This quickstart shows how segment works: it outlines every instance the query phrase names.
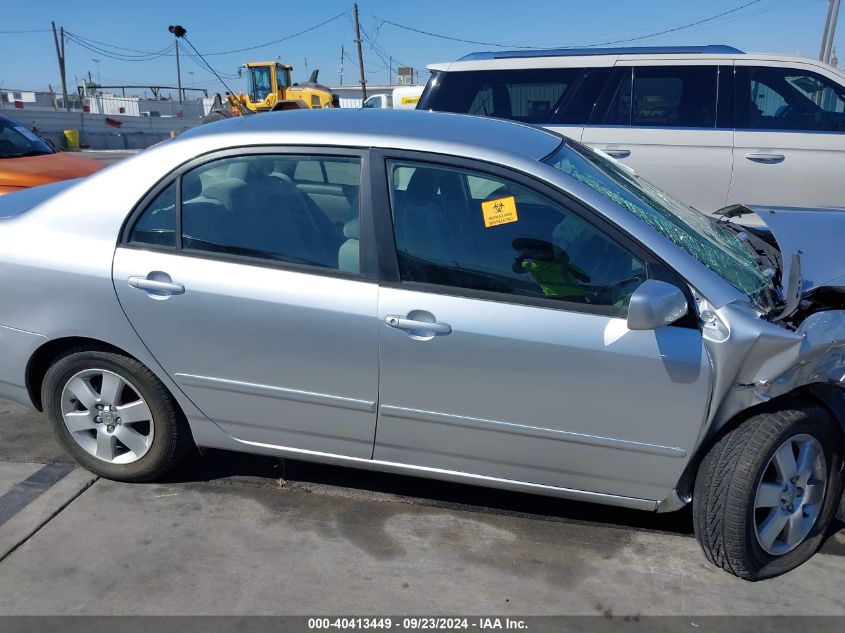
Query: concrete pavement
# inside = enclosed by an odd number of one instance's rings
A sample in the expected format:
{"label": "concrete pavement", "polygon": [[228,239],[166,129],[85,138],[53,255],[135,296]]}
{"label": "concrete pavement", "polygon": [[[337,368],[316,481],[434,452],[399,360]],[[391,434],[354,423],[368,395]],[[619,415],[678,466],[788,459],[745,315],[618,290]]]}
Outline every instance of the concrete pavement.
{"label": "concrete pavement", "polygon": [[113,163],[134,155],[138,153],[138,150],[82,150],[81,155],[90,158],[96,159],[109,165]]}
{"label": "concrete pavement", "polygon": [[96,479],[80,469],[70,469],[40,415],[0,400],[0,508],[8,493],[47,464],[59,464],[69,472],[0,526],[0,614],[474,614],[693,615],[716,614],[845,614],[841,580],[845,567],[845,533],[834,534],[814,560],[784,577],[756,584],[743,582],[708,565],[692,537],[689,514],[655,515],[403,477],[220,452],[192,458],[164,483],[129,485]]}

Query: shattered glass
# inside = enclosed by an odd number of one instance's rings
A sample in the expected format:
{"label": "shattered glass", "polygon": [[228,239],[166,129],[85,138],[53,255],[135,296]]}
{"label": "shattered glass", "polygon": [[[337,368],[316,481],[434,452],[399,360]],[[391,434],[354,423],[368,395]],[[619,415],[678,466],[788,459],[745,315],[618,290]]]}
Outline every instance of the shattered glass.
{"label": "shattered glass", "polygon": [[575,148],[568,140],[565,146],[546,160],[548,164],[569,175],[621,206],[672,241],[750,298],[761,307],[768,307],[766,298],[774,289],[770,276],[764,273],[762,265],[756,255],[740,238],[737,233],[713,219],[677,201],[647,181],[631,174],[600,155],[582,147]]}

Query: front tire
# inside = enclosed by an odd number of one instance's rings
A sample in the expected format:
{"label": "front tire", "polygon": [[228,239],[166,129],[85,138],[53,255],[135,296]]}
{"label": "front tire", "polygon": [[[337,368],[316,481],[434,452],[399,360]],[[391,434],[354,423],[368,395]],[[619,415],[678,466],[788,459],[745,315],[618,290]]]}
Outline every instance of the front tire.
{"label": "front tire", "polygon": [[42,388],[42,401],[56,437],[65,448],[81,465],[98,475],[115,480],[129,482],[149,481],[160,477],[170,470],[192,446],[190,431],[172,395],[156,376],[141,363],[124,355],[98,350],[74,349],[58,358],[47,371]]}
{"label": "front tire", "polygon": [[758,580],[779,575],[791,570],[808,560],[818,549],[831,522],[841,493],[843,456],[841,432],[826,410],[817,405],[794,401],[782,404],[780,408],[757,413],[721,438],[708,453],[700,466],[694,490],[693,515],[696,536],[708,560],[730,573],[748,580]]}

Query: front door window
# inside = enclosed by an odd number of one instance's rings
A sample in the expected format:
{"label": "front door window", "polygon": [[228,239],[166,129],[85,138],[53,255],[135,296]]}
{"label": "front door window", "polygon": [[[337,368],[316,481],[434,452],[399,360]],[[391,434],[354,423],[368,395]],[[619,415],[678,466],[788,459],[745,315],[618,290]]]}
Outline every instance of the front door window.
{"label": "front door window", "polygon": [[389,165],[395,238],[401,278],[405,281],[470,290],[494,292],[513,298],[547,299],[582,307],[595,306],[616,314],[624,314],[631,294],[646,277],[644,263],[575,212],[559,205],[521,185],[503,179],[465,170],[392,160]]}

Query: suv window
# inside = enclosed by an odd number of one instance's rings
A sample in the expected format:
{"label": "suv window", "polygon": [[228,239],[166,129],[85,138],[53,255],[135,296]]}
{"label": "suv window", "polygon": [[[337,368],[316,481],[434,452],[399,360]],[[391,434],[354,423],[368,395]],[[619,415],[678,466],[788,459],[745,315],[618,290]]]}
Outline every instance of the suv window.
{"label": "suv window", "polygon": [[[146,207],[130,233],[129,243],[176,247],[176,209],[181,207],[181,248],[193,251],[228,254],[358,273],[358,191],[360,180],[360,158],[277,155],[246,155],[212,160],[181,175],[181,206],[176,204],[176,186],[173,182]],[[310,192],[308,183],[299,184],[291,178],[300,164],[313,164],[320,173],[336,173],[346,184],[323,186],[318,195]]]}
{"label": "suv window", "polygon": [[[577,68],[559,68],[555,69],[532,69],[475,71],[440,73],[431,80],[432,89],[420,105],[420,109],[495,117],[531,123],[544,124],[556,121],[559,115],[573,123],[584,123],[595,99],[588,94],[583,98],[590,104],[585,114],[584,100],[573,104],[572,112],[568,112],[568,101],[575,97],[576,87],[585,71]],[[597,93],[603,80],[602,73],[595,73],[583,86],[587,92]]]}
{"label": "suv window", "polygon": [[520,297],[539,298],[602,307],[604,312],[624,314],[633,291],[647,277],[644,263],[574,212],[525,187],[503,179],[465,170],[410,162],[389,161],[394,230],[401,280],[474,290],[489,291]]}
{"label": "suv window", "polygon": [[738,67],[736,75],[736,128],[745,129],[813,131],[845,131],[845,87],[813,72],[787,68],[751,67]]}
{"label": "suv window", "polygon": [[605,125],[641,126],[648,127],[693,127],[716,128],[718,66],[671,66],[659,67],[643,66],[629,69],[619,74],[602,117],[597,121]]}

